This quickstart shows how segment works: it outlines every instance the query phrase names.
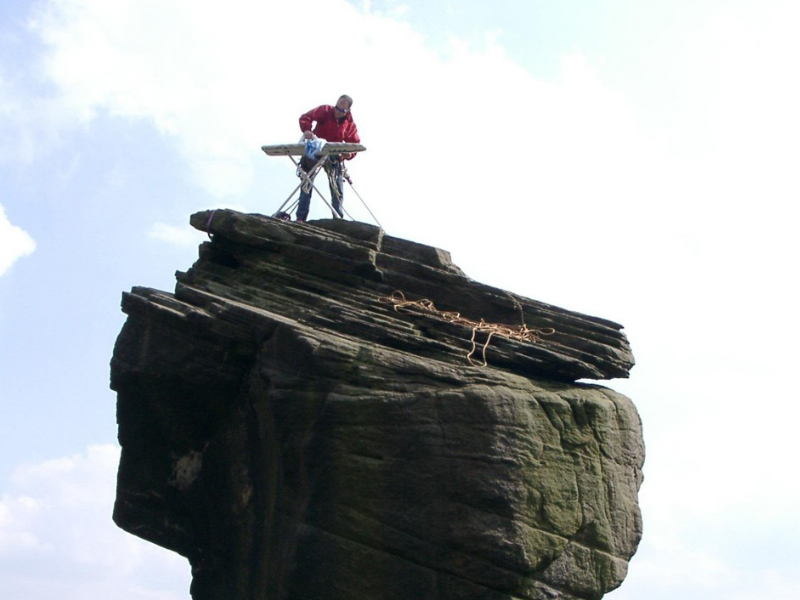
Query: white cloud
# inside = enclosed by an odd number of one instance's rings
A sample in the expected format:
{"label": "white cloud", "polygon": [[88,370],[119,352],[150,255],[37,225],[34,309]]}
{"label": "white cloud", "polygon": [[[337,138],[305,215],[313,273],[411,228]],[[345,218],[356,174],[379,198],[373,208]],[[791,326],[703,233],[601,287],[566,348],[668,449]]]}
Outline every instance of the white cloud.
{"label": "white cloud", "polygon": [[[46,72],[59,89],[61,100],[79,120],[90,121],[98,112],[150,121],[165,135],[173,138],[188,161],[197,181],[219,196],[236,195],[253,183],[251,161],[266,138],[285,135],[271,130],[281,122],[281,111],[290,107],[294,121],[295,103],[321,59],[321,51],[311,48],[317,36],[306,36],[298,29],[312,11],[321,19],[329,19],[333,27],[354,15],[356,9],[342,0],[299,5],[292,3],[239,1],[226,4],[224,10],[178,0],[106,3],[95,0],[70,0],[46,5],[34,27],[52,50],[46,61]],[[286,127],[286,132],[296,137],[295,127]]]}
{"label": "white cloud", "polygon": [[4,498],[0,505],[0,557],[14,550],[47,550],[46,546],[32,533],[20,525],[29,521],[39,512],[39,503],[34,499],[27,496]]}
{"label": "white cloud", "polygon": [[18,259],[33,253],[36,248],[36,244],[32,237],[25,231],[19,227],[12,224],[8,219],[2,205],[0,205],[0,276],[7,272]]}
{"label": "white cloud", "polygon": [[[742,565],[734,569],[720,563],[714,556],[693,550],[690,544],[684,547],[666,547],[653,542],[646,555],[636,556],[630,566],[628,577],[619,589],[606,596],[609,600],[671,600],[675,598],[701,598],[705,600],[761,600],[765,598],[796,598],[800,592],[800,583],[790,569],[775,569],[759,566]],[[784,548],[775,548],[776,553],[786,552]]]}
{"label": "white cloud", "polygon": [[[433,220],[452,219],[455,212],[485,212],[496,198],[506,198],[512,206],[548,199],[543,216],[555,218],[565,214],[559,205],[573,194],[590,195],[614,182],[634,187],[647,163],[623,99],[605,89],[585,59],[578,55],[564,58],[562,81],[548,84],[537,81],[512,61],[491,38],[477,51],[452,38],[447,55],[436,53],[407,23],[358,9],[344,0],[313,0],[303,3],[233,1],[220,11],[177,0],[106,3],[95,0],[66,0],[48,5],[35,27],[51,49],[46,62],[48,75],[58,87],[63,101],[79,119],[90,119],[99,112],[145,119],[176,142],[200,184],[219,196],[242,194],[252,184],[254,168],[263,168],[264,158],[256,151],[261,144],[296,140],[298,113],[346,92],[356,97],[354,111],[370,151],[353,163],[353,173],[389,220],[402,223],[423,209]],[[347,31],[346,44],[317,34],[313,23],[323,24],[326,31]],[[615,193],[613,198],[627,199],[626,193]],[[426,204],[421,196],[440,200]]]}
{"label": "white cloud", "polygon": [[200,232],[188,225],[182,226],[169,225],[159,222],[152,225],[146,234],[149,238],[168,243],[175,246],[184,247],[192,247],[196,246],[207,238],[205,234]]}
{"label": "white cloud", "polygon": [[[380,219],[400,235],[413,230],[422,241],[441,238],[439,223],[448,222],[480,234],[484,246],[525,235],[543,247],[558,247],[560,269],[578,268],[601,284],[603,262],[644,264],[673,255],[665,246],[684,233],[694,242],[712,226],[731,245],[748,224],[763,233],[767,217],[743,209],[748,200],[766,201],[778,215],[785,208],[778,202],[798,189],[790,180],[798,150],[790,142],[797,130],[797,89],[792,62],[798,47],[789,25],[797,9],[774,1],[754,23],[734,12],[723,12],[712,29],[695,32],[682,113],[675,115],[673,131],[659,131],[638,122],[624,95],[605,86],[589,59],[580,54],[564,56],[559,80],[538,81],[508,57],[490,35],[478,50],[453,37],[440,54],[405,22],[341,0],[309,0],[301,4],[269,1],[232,0],[223,10],[178,0],[106,3],[99,0],[65,0],[46,4],[34,26],[50,49],[45,65],[68,115],[86,121],[99,112],[148,121],[176,143],[198,183],[219,197],[243,195],[253,185],[255,169],[267,169],[259,145],[296,140],[298,113],[346,91],[356,98],[354,111],[369,151],[351,164],[358,190]],[[345,44],[315,31],[347,31]],[[483,250],[480,244],[464,244],[467,261]],[[275,188],[292,188],[291,169],[285,168],[286,179],[274,182]],[[586,268],[587,246],[596,258],[597,268]],[[347,202],[357,218],[370,219],[355,203]],[[640,242],[646,251],[629,251]],[[523,253],[529,243],[510,250]],[[775,219],[785,233],[785,219]]]}
{"label": "white cloud", "polygon": [[[799,300],[792,276],[799,251],[792,209],[800,191],[797,178],[800,94],[795,63],[800,50],[797,3],[773,1],[720,9],[709,27],[688,28],[680,42],[692,62],[672,67],[684,74],[684,87],[673,91],[683,102],[658,122],[672,124],[668,131],[641,122],[622,89],[607,86],[590,55],[565,55],[555,81],[536,80],[490,38],[478,50],[455,38],[431,48],[408,24],[340,0],[228,2],[224,8],[175,0],[62,0],[46,4],[35,25],[49,49],[45,70],[58,91],[47,126],[70,127],[101,114],[144,120],[174,142],[200,185],[220,196],[239,196],[251,190],[257,169],[273,166],[258,151],[259,145],[297,140],[299,113],[345,92],[355,96],[354,113],[368,151],[351,163],[355,186],[390,233],[445,247],[470,276],[532,297],[623,321],[629,328],[638,361],[630,394],[643,410],[649,451],[643,495],[645,506],[645,555],[631,566],[631,583],[651,577],[664,581],[701,563],[705,568],[690,582],[700,588],[739,593],[722,583],[735,568],[719,556],[731,539],[698,548],[691,538],[693,528],[717,517],[737,523],[759,512],[767,529],[782,521],[796,525],[792,504],[799,492],[786,473],[792,472],[794,410],[783,385],[794,369],[792,344],[800,332],[789,318]],[[56,547],[39,530],[18,527],[7,543],[32,552]],[[159,222],[148,231],[149,237],[175,244],[191,244],[192,231]],[[17,523],[41,518],[20,497],[4,506]],[[268,182],[278,198],[296,183],[286,160],[285,178]],[[21,103],[5,102],[0,109],[33,126]],[[796,592],[797,582],[779,571],[771,589]],[[358,219],[371,220],[348,191],[346,205]],[[747,582],[737,598],[755,598]],[[741,493],[743,470],[749,475],[747,493]],[[346,31],[336,40],[319,32]],[[326,216],[316,202],[311,217]]]}
{"label": "white cloud", "polygon": [[58,145],[64,132],[74,130],[76,123],[74,113],[58,99],[40,95],[36,86],[12,77],[4,77],[3,71],[8,57],[0,56],[0,163],[15,163],[28,164],[38,157],[53,151]]}
{"label": "white cloud", "polygon": [[10,487],[3,492],[0,507],[0,578],[3,583],[4,597],[13,600],[37,600],[55,597],[78,600],[113,598],[124,600],[142,600],[146,598],[171,599],[185,598],[188,594],[189,566],[185,559],[132,536],[117,528],[111,520],[119,452],[117,447],[108,444],[91,446],[83,453],[19,467],[12,474]]}
{"label": "white cloud", "polygon": [[16,159],[29,160],[32,154],[33,139],[25,130],[25,122],[32,111],[28,108],[24,110],[18,99],[16,91],[13,87],[0,72],[0,161],[5,162]]}

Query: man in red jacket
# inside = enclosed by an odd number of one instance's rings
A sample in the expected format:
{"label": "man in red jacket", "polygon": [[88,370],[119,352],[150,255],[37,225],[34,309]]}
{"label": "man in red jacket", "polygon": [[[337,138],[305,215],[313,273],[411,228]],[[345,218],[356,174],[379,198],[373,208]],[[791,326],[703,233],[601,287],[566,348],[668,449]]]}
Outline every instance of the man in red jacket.
{"label": "man in red jacket", "polygon": [[[346,95],[341,95],[334,106],[324,105],[318,107],[307,112],[300,117],[299,123],[305,139],[312,139],[316,136],[330,142],[343,142],[360,143],[358,132],[350,110],[353,103],[352,98]],[[341,206],[343,198],[343,170],[341,160],[351,160],[356,154],[350,154],[337,157],[331,155],[325,165],[325,169],[329,176],[332,204],[333,208],[339,216],[344,217]],[[311,186],[303,186],[299,197],[296,220],[303,223],[308,217],[311,194]],[[316,125],[312,128],[314,121]]]}

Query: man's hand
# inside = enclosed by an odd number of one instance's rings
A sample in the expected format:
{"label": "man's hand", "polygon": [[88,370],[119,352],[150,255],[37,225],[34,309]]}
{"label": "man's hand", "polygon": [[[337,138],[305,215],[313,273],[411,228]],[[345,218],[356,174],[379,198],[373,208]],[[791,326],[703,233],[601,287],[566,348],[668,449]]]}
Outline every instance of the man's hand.
{"label": "man's hand", "polygon": [[303,132],[303,135],[304,139],[309,140],[314,138],[315,137],[312,131],[308,130],[307,130]]}

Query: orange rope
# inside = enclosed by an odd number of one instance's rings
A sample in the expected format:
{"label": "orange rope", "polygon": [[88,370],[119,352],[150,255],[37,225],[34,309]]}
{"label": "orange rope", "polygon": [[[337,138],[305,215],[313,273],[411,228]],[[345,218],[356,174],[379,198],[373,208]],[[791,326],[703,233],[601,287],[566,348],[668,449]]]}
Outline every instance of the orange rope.
{"label": "orange rope", "polygon": [[[542,341],[542,336],[553,335],[556,329],[550,328],[531,329],[527,327],[522,319],[522,324],[516,327],[500,324],[486,322],[481,318],[479,322],[462,317],[459,312],[449,311],[443,311],[436,308],[433,302],[427,299],[413,301],[407,300],[402,291],[394,291],[391,296],[378,298],[379,302],[393,304],[394,311],[421,312],[448,322],[473,328],[471,340],[472,348],[466,357],[469,363],[473,365],[479,364],[472,358],[477,349],[476,335],[479,331],[488,333],[487,340],[483,343],[482,350],[483,366],[487,366],[486,351],[493,336],[498,335],[510,339],[533,343]],[[522,316],[522,306],[515,298],[511,296]]]}

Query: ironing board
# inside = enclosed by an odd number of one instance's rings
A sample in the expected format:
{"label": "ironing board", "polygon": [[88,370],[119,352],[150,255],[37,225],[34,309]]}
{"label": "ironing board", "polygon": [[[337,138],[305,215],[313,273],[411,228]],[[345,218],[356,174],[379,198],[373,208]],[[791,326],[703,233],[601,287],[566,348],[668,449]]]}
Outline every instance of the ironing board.
{"label": "ironing board", "polygon": [[301,183],[297,185],[290,195],[273,215],[273,217],[277,216],[292,199],[305,183],[309,183],[313,189],[320,196],[336,218],[341,218],[321,192],[314,186],[314,179],[329,156],[361,152],[367,150],[364,146],[356,143],[342,142],[326,142],[317,154],[318,160],[307,174],[294,157],[304,155],[306,146],[304,142],[285,144],[265,145],[261,147],[267,156],[287,156],[296,166],[301,177]]}

